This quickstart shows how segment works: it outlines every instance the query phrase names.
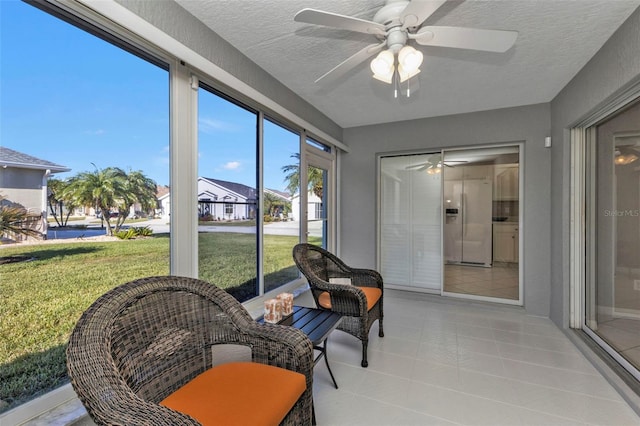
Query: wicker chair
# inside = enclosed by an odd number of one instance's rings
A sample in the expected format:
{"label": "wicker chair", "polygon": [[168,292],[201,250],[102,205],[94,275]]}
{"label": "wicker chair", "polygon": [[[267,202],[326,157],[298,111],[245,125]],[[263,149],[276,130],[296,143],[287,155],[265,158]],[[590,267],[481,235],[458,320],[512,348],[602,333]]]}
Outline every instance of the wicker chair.
{"label": "wicker chair", "polygon": [[[214,345],[223,344],[242,345],[251,349],[251,362],[237,365],[260,369],[296,377],[299,391],[286,406],[281,424],[296,425],[312,424],[312,391],[313,351],[311,341],[299,330],[284,326],[257,324],[240,303],[224,291],[211,284],[196,279],[172,276],[139,279],[117,287],[99,298],[81,317],[71,335],[67,351],[67,369],[74,389],[96,424],[147,425],[196,425],[200,423],[192,417],[159,404],[164,400],[205,371],[209,372],[220,368],[214,366]],[[261,387],[260,392],[279,393],[278,382],[272,386]],[[257,364],[266,364],[287,369],[266,368]],[[244,405],[253,404],[254,397],[251,402],[244,396]],[[293,374],[288,369],[303,375]]]}
{"label": "wicker chair", "polygon": [[[296,264],[309,283],[313,297],[318,308],[331,310],[344,316],[342,321],[338,328],[354,336],[362,341],[362,367],[368,367],[367,352],[369,331],[373,323],[378,320],[378,333],[380,337],[384,337],[383,326],[383,281],[381,276],[377,271],[368,269],[358,269],[350,267],[334,255],[320,247],[310,244],[302,243],[295,246],[293,250],[293,257]],[[352,285],[332,283],[332,278],[349,278]]]}

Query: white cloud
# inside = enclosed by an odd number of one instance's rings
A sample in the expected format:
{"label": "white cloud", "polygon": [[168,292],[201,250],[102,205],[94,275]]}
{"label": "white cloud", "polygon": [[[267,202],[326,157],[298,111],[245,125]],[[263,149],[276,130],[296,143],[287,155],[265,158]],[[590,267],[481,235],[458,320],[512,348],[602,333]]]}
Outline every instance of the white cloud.
{"label": "white cloud", "polygon": [[199,130],[205,133],[210,133],[216,131],[232,132],[236,131],[236,126],[230,123],[210,118],[202,117],[199,120]]}
{"label": "white cloud", "polygon": [[83,133],[90,135],[96,135],[96,136],[105,134],[107,132],[103,129],[98,129],[96,130],[87,130]]}
{"label": "white cloud", "polygon": [[237,161],[232,161],[223,165],[223,168],[227,170],[234,170],[238,169],[241,165],[241,163]]}

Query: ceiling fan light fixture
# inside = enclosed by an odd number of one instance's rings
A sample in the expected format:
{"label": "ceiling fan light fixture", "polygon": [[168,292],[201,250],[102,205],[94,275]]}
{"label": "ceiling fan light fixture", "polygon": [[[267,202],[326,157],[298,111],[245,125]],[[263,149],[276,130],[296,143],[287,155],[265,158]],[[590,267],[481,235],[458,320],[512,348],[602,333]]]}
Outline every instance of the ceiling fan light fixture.
{"label": "ceiling fan light fixture", "polygon": [[392,84],[393,82],[393,78],[394,74],[393,69],[389,74],[383,75],[377,74],[373,74],[373,78],[388,84]]}
{"label": "ceiling fan light fixture", "polygon": [[427,173],[431,175],[439,174],[442,172],[441,167],[440,165],[436,166],[437,167],[432,166],[427,169]]}
{"label": "ceiling fan light fixture", "polygon": [[395,58],[393,53],[389,50],[385,50],[381,52],[371,61],[370,66],[375,78],[386,82],[388,80],[389,84],[395,70]]}
{"label": "ceiling fan light fixture", "polygon": [[398,59],[399,67],[402,67],[406,72],[410,74],[419,69],[423,61],[423,54],[411,46],[406,45],[398,52]]}
{"label": "ceiling fan light fixture", "polygon": [[407,80],[419,74],[421,71],[419,68],[414,70],[410,72],[406,71],[404,67],[400,64],[399,66],[398,64],[398,73],[400,78],[400,82],[403,83]]}
{"label": "ceiling fan light fixture", "polygon": [[639,157],[632,153],[628,154],[623,154],[618,150],[616,150],[615,153],[614,161],[615,165],[626,165],[635,162]]}

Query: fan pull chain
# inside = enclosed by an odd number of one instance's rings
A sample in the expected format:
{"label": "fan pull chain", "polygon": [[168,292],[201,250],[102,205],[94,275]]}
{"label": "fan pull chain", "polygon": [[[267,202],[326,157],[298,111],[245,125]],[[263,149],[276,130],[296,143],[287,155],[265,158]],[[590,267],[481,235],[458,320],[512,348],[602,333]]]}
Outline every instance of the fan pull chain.
{"label": "fan pull chain", "polygon": [[394,81],[394,98],[396,99],[398,98],[399,82],[399,76],[397,71],[394,71],[393,79]]}

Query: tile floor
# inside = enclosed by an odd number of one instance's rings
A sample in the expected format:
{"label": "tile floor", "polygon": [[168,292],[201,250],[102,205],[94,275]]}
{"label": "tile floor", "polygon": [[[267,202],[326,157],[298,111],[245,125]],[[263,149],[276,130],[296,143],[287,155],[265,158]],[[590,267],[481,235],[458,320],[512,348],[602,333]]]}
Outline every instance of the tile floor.
{"label": "tile floor", "polygon": [[632,318],[613,318],[598,323],[598,327],[595,332],[615,349],[628,361],[637,368],[640,369],[640,319]]}
{"label": "tile floor", "polygon": [[508,299],[518,300],[519,284],[519,274],[518,263],[496,262],[493,266],[489,268],[474,266],[447,264],[444,271],[444,290],[450,292]]}
{"label": "tile floor", "polygon": [[[385,338],[378,338],[376,324],[372,327],[369,354],[369,368],[360,368],[360,342],[339,330],[331,334],[328,344],[328,357],[340,389],[335,390],[323,361],[316,368],[314,379],[314,393],[318,425],[607,425],[640,425],[640,418],[549,319],[529,316],[520,308],[452,300],[436,296],[422,295],[389,290],[385,294]],[[295,301],[300,304],[314,303],[306,295]]]}
{"label": "tile floor", "polygon": [[[614,284],[612,288],[610,282],[601,286],[598,290],[597,297],[597,327],[594,331],[614,348],[636,368],[640,369],[640,270],[633,268],[624,268],[620,267],[611,281]],[[608,296],[616,302],[612,310],[607,301]]]}
{"label": "tile floor", "polygon": [[[370,336],[369,366],[366,370],[360,367],[361,346],[358,340],[340,331],[333,332],[328,341],[328,357],[340,389],[334,388],[323,360],[316,366],[314,378],[314,396],[318,425],[395,425],[470,425],[513,426],[600,425],[615,426],[640,425],[640,418],[549,319],[527,315],[521,308],[476,302],[462,301],[435,296],[387,290],[385,294],[385,338],[379,338],[377,324],[373,325]],[[58,413],[55,421],[45,417],[31,421],[29,425],[67,425],[66,416]],[[308,292],[296,299],[296,304],[313,306],[313,300]],[[73,425],[94,425],[86,417]],[[76,400],[72,408],[81,413],[85,411]]]}

